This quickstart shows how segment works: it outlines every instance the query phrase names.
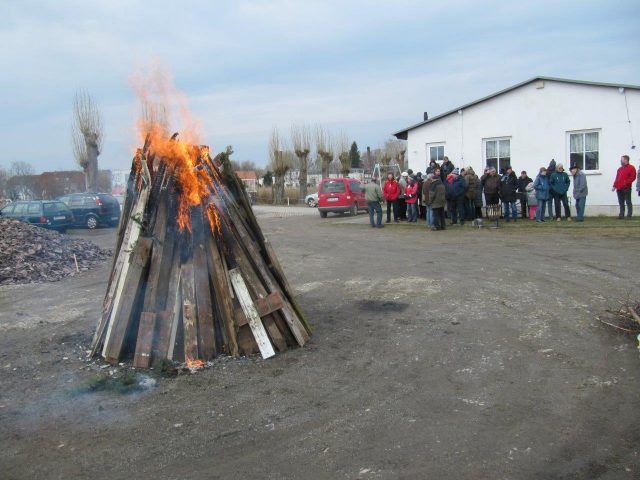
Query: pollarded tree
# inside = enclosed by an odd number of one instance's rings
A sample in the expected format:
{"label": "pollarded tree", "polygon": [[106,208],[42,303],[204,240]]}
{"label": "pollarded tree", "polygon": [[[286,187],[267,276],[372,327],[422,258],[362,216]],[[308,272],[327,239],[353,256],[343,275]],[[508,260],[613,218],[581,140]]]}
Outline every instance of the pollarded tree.
{"label": "pollarded tree", "polygon": [[73,109],[74,117],[72,128],[72,139],[73,153],[76,161],[83,170],[85,174],[86,190],[93,192],[98,191],[98,157],[101,151],[103,135],[102,123],[100,113],[91,96],[86,92],[82,91],[78,91],[75,96]]}
{"label": "pollarded tree", "polygon": [[333,160],[333,149],[330,135],[322,125],[317,125],[315,129],[315,139],[317,155],[320,157],[322,177],[326,179],[329,175],[329,167]]}
{"label": "pollarded tree", "polygon": [[385,142],[385,150],[388,156],[399,166],[400,170],[404,171],[406,167],[405,152],[406,154],[406,142],[399,140],[394,139],[390,139]]}
{"label": "pollarded tree", "polygon": [[340,171],[343,177],[348,177],[351,169],[351,161],[349,153],[349,147],[348,138],[345,132],[341,131],[338,135],[336,139],[336,146],[335,150],[337,153],[340,164]]}
{"label": "pollarded tree", "polygon": [[311,149],[311,137],[309,125],[304,124],[302,125],[292,125],[291,130],[291,138],[294,151],[299,163],[299,178],[300,200],[303,202],[307,194],[307,180],[309,161],[309,156]]}
{"label": "pollarded tree", "polygon": [[271,169],[273,172],[275,179],[273,187],[273,200],[274,204],[279,205],[284,203],[284,184],[285,176],[290,167],[289,156],[285,154],[285,150],[283,142],[277,129],[274,127],[271,133],[269,144],[269,152]]}

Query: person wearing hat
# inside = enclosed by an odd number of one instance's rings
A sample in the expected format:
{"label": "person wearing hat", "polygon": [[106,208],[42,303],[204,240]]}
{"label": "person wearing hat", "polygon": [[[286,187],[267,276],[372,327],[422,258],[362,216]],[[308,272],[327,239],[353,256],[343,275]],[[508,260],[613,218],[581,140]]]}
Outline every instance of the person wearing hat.
{"label": "person wearing hat", "polygon": [[[371,182],[365,184],[363,188],[369,216],[370,224],[372,228],[376,227],[381,228],[385,226],[382,223],[382,212],[381,203],[384,198],[382,190],[378,183],[378,178],[377,174],[373,174]],[[376,221],[374,225],[374,211],[377,215]]]}
{"label": "person wearing hat", "polygon": [[408,179],[409,175],[407,171],[403,171],[401,174],[401,178],[398,182],[401,190],[399,198],[399,220],[406,220],[407,218],[406,212],[407,212],[406,200],[406,196],[405,191],[408,184]]}
{"label": "person wearing hat", "polygon": [[549,200],[549,181],[547,175],[547,168],[541,167],[537,176],[533,184],[533,189],[535,190],[537,203],[536,218],[536,223],[546,222],[544,221],[546,207]]}
{"label": "person wearing hat", "polygon": [[518,178],[517,183],[517,197],[520,201],[522,218],[525,219],[528,217],[528,199],[527,186],[534,181],[529,177],[528,178],[527,172],[523,170]]}
{"label": "person wearing hat", "polygon": [[570,183],[570,180],[561,163],[556,164],[556,170],[550,177],[550,193],[555,205],[555,215],[556,221],[561,222],[561,211],[560,204],[562,203],[567,221],[571,221],[570,209],[569,208],[567,194]]}
{"label": "person wearing hat", "polygon": [[464,203],[465,193],[467,192],[468,186],[463,177],[459,175],[459,171],[456,167],[451,173],[448,180],[445,185],[449,199],[451,223],[452,225],[457,224],[464,225],[465,216],[464,213]]}
{"label": "person wearing hat", "polygon": [[588,188],[586,175],[580,169],[576,164],[570,166],[570,171],[573,177],[573,198],[575,199],[576,217],[576,222],[584,222],[584,214],[586,202],[586,198],[588,194]]}
{"label": "person wearing hat", "polygon": [[517,178],[511,166],[507,166],[505,169],[505,173],[500,182],[500,189],[499,191],[503,206],[503,213],[505,222],[509,222],[511,218],[515,223],[518,215],[516,205]]}
{"label": "person wearing hat", "polygon": [[416,223],[418,217],[417,210],[418,188],[417,180],[413,177],[409,177],[409,182],[406,189],[406,201],[408,213],[408,223]]}

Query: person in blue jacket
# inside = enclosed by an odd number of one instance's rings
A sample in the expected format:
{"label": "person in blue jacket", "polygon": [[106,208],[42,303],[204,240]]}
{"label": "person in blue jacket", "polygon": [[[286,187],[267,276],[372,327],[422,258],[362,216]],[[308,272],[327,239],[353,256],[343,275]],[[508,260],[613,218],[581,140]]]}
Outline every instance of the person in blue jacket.
{"label": "person in blue jacket", "polygon": [[533,187],[536,193],[537,204],[536,217],[536,222],[540,223],[545,221],[544,219],[546,206],[549,200],[549,190],[550,192],[549,180],[547,176],[547,170],[545,167],[541,167],[539,173],[534,182]]}
{"label": "person in blue jacket", "polygon": [[565,214],[566,220],[570,222],[571,220],[571,216],[568,201],[567,194],[570,184],[570,180],[568,175],[564,170],[563,165],[559,163],[556,166],[556,170],[550,176],[550,194],[553,199],[555,208],[555,215],[556,221],[561,222],[561,212],[560,203],[562,202]]}
{"label": "person in blue jacket", "polygon": [[459,175],[459,171],[456,167],[451,173],[452,181],[445,184],[451,207],[451,224],[458,224],[458,219],[460,225],[464,225],[465,216],[464,213],[464,200],[465,194],[468,190],[468,186],[463,177]]}

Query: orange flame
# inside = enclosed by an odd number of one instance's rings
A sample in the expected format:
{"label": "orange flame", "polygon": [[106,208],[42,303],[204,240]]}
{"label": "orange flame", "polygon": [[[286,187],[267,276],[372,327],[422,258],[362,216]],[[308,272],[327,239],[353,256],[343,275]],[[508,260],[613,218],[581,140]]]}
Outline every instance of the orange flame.
{"label": "orange flame", "polygon": [[192,369],[190,370],[196,369],[200,369],[204,368],[205,364],[205,362],[201,360],[197,359],[188,359],[187,358],[186,363],[187,368]]}
{"label": "orange flame", "polygon": [[[167,166],[167,173],[175,177],[178,190],[178,205],[177,222],[181,231],[186,230],[191,231],[191,208],[202,204],[210,195],[209,187],[212,183],[206,171],[200,166],[209,154],[208,148],[196,147],[199,143],[199,124],[189,112],[185,96],[175,88],[169,74],[160,65],[149,67],[142,73],[131,79],[142,106],[142,114],[137,123],[141,141],[147,141],[147,158],[153,158],[155,162],[162,162]],[[172,114],[177,112],[180,119],[180,139],[171,139],[169,127]]]}

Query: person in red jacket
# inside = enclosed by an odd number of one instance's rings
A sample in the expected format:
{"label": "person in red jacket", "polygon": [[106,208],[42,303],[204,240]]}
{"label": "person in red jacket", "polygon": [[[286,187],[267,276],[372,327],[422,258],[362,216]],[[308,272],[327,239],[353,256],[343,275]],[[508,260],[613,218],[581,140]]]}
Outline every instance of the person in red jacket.
{"label": "person in red jacket", "polygon": [[387,214],[386,223],[390,223],[391,209],[393,209],[394,222],[399,223],[398,217],[399,213],[399,205],[400,187],[393,174],[389,173],[383,187],[383,193],[387,206]]}
{"label": "person in red jacket", "polygon": [[619,207],[619,219],[623,219],[625,215],[625,202],[627,207],[627,218],[631,218],[633,211],[631,197],[632,184],[636,179],[636,169],[629,163],[631,158],[627,155],[623,155],[620,162],[622,166],[618,168],[612,190],[617,192]]}
{"label": "person in red jacket", "polygon": [[406,200],[408,212],[408,223],[416,223],[418,218],[417,208],[418,192],[418,183],[414,177],[410,177],[409,182],[405,190]]}

